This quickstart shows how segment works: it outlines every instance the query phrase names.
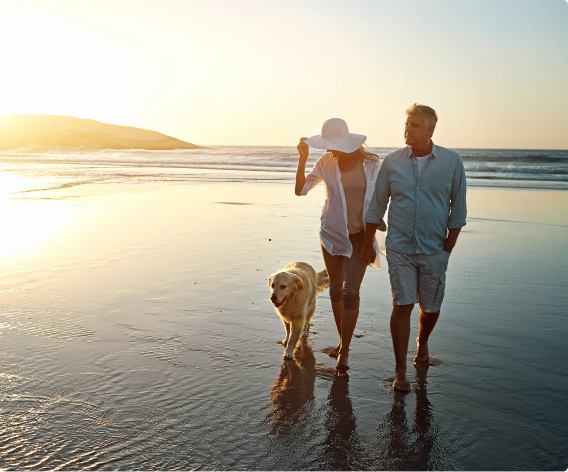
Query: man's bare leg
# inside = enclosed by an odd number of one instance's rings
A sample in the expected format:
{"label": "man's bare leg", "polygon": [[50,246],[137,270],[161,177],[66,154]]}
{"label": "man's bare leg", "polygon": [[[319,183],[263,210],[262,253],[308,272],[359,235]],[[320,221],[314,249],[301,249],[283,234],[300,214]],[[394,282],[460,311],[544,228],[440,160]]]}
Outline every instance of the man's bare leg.
{"label": "man's bare leg", "polygon": [[394,390],[403,391],[410,391],[410,384],[406,378],[406,373],[407,369],[406,362],[410,332],[410,317],[414,304],[393,306],[393,310],[391,315],[390,326],[396,365],[395,368],[396,372],[394,381],[392,385]]}
{"label": "man's bare leg", "polygon": [[417,346],[417,352],[414,361],[414,365],[428,365],[429,363],[428,339],[436,324],[439,317],[440,311],[429,313],[422,311],[421,309],[419,317],[419,335],[416,340]]}
{"label": "man's bare leg", "polygon": [[331,304],[335,322],[339,336],[339,342],[337,346],[329,351],[328,350],[328,355],[333,358],[337,358],[339,354],[341,346],[341,335],[342,331],[341,328],[342,324],[343,308],[343,301],[337,302],[333,302],[332,300]]}

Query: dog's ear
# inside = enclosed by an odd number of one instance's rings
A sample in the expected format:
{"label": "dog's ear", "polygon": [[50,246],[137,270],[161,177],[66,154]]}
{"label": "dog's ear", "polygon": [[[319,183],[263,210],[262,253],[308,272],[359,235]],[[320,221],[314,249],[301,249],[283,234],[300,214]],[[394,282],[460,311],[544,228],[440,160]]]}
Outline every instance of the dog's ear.
{"label": "dog's ear", "polygon": [[268,285],[271,289],[273,281],[273,280],[275,276],[275,274],[271,275],[268,279]]}
{"label": "dog's ear", "polygon": [[299,291],[303,289],[303,282],[301,278],[297,275],[292,273],[288,273],[294,280]]}

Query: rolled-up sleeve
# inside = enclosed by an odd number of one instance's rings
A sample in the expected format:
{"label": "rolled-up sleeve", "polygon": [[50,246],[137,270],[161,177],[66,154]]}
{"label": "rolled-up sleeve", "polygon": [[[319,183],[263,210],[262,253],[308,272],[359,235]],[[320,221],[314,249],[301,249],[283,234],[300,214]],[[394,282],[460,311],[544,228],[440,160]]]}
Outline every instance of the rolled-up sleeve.
{"label": "rolled-up sleeve", "polygon": [[466,180],[466,176],[463,162],[460,158],[457,163],[452,185],[450,205],[450,217],[448,223],[448,229],[460,228],[466,225],[466,217],[467,213],[466,200],[467,185]]}
{"label": "rolled-up sleeve", "polygon": [[375,184],[375,189],[369,207],[369,209],[366,215],[366,222],[380,225],[382,223],[388,204],[390,196],[390,186],[388,176],[388,160],[385,159],[381,165]]}
{"label": "rolled-up sleeve", "polygon": [[306,194],[319,183],[323,181],[322,156],[316,162],[312,170],[306,177],[306,181],[301,191],[300,196],[308,195]]}

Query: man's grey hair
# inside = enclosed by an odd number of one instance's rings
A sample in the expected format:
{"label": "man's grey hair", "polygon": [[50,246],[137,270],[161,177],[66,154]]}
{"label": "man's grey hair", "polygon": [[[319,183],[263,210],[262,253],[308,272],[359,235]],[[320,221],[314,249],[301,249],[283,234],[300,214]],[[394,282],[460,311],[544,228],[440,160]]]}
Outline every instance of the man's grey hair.
{"label": "man's grey hair", "polygon": [[415,103],[409,107],[406,111],[406,116],[411,116],[419,114],[423,116],[424,122],[426,126],[434,126],[435,128],[438,119],[437,115],[434,109],[425,105]]}

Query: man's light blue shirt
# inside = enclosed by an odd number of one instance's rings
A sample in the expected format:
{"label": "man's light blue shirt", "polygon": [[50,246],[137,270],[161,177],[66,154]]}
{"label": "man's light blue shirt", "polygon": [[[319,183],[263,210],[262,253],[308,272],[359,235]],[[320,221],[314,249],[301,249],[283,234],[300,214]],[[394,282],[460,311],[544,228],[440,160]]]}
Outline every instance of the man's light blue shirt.
{"label": "man's light blue shirt", "polygon": [[455,152],[434,144],[432,154],[420,174],[418,173],[417,160],[409,146],[396,151],[387,156],[381,166],[375,185],[375,191],[366,216],[366,222],[381,224],[388,206],[388,227],[386,241],[386,247],[408,255],[422,252],[428,255],[441,252],[449,229],[460,228],[466,224],[466,178],[463,163],[460,156]]}

